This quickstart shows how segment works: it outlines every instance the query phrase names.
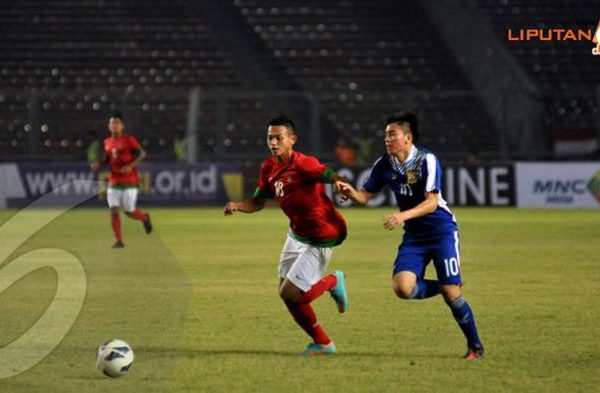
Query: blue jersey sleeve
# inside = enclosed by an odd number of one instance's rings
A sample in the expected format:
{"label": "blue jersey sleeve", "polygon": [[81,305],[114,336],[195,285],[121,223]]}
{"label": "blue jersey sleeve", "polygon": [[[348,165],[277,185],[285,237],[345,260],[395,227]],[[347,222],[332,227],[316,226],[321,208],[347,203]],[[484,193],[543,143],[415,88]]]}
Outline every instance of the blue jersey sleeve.
{"label": "blue jersey sleeve", "polygon": [[384,161],[383,157],[377,160],[372,169],[368,179],[364,184],[363,187],[366,191],[373,194],[380,192],[385,184],[385,180],[383,176],[384,166],[385,161]]}
{"label": "blue jersey sleeve", "polygon": [[438,160],[434,154],[428,153],[425,160],[423,164],[425,166],[424,170],[427,175],[426,177],[425,192],[431,192],[438,193],[441,191],[442,179],[442,170]]}

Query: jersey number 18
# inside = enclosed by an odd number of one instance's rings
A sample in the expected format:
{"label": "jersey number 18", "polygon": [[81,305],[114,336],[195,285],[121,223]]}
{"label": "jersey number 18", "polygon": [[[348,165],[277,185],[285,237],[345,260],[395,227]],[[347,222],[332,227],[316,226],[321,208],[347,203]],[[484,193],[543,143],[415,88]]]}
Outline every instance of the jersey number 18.
{"label": "jersey number 18", "polygon": [[284,196],[284,192],[283,187],[284,185],[282,181],[276,181],[274,184],[275,192],[275,196],[280,198]]}

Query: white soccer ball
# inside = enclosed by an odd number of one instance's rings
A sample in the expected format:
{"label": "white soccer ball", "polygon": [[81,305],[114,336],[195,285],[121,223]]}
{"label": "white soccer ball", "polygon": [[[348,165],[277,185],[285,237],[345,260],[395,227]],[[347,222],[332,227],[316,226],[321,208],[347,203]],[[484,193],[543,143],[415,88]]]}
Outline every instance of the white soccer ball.
{"label": "white soccer ball", "polygon": [[133,365],[134,357],[133,349],[124,341],[114,339],[116,340],[111,340],[99,346],[97,352],[96,363],[99,370],[103,372],[107,376],[113,378],[118,378],[128,373]]}

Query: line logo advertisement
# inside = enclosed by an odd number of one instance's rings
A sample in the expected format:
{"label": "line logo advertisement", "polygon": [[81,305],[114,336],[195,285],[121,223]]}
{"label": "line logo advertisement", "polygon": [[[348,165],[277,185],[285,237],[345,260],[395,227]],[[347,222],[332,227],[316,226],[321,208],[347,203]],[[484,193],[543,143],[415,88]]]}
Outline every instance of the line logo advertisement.
{"label": "line logo advertisement", "polygon": [[[506,165],[473,165],[471,166],[449,166],[445,168],[443,179],[442,192],[446,201],[453,206],[515,206],[514,177],[513,167]],[[371,172],[371,168],[349,167],[336,168],[337,173],[346,178],[356,187],[361,187],[368,178]],[[367,207],[392,206],[397,203],[393,192],[388,189],[376,195],[368,202]],[[348,200],[343,202],[336,198],[337,206],[346,207],[352,206],[352,202]],[[328,191],[330,197],[335,198],[329,186]]]}

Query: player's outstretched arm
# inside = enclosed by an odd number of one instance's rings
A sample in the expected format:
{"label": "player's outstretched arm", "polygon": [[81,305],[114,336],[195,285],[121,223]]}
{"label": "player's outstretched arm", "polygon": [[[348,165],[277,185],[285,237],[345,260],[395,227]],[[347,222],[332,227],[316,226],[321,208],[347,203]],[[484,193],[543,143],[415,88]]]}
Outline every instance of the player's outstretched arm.
{"label": "player's outstretched arm", "polygon": [[366,205],[372,197],[374,195],[364,189],[356,190],[353,186],[346,182],[340,181],[335,181],[334,186],[334,191],[341,193],[345,197],[350,199],[354,202],[360,205]]}
{"label": "player's outstretched arm", "polygon": [[338,183],[341,182],[345,183],[349,183],[349,180],[345,177],[341,176],[337,173],[332,171],[329,175],[328,178],[329,178],[329,182],[334,186],[334,191],[336,187],[337,182]]}
{"label": "player's outstretched arm", "polygon": [[265,204],[265,200],[257,197],[253,197],[244,201],[238,202],[229,201],[226,204],[223,211],[225,216],[231,215],[235,212],[239,211],[245,213],[253,213],[259,211],[263,209]]}

